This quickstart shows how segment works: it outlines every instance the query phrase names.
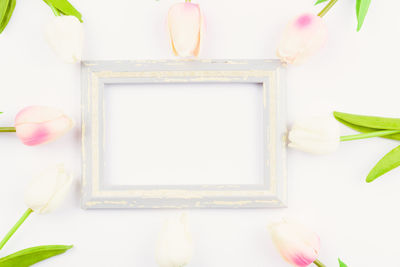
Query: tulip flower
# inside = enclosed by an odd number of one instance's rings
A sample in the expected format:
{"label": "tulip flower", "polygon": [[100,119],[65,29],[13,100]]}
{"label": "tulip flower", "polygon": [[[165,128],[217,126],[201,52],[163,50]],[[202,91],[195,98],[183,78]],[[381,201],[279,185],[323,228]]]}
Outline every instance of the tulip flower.
{"label": "tulip flower", "polygon": [[[362,127],[358,127],[367,131],[366,133],[351,135],[341,136],[340,133],[339,123],[332,117],[312,117],[297,121],[294,124],[288,135],[289,142],[288,146],[296,149],[315,154],[324,154],[331,153],[337,150],[341,141],[349,141],[368,138],[379,137],[387,137],[389,138],[396,134],[400,134],[400,129],[393,129],[389,128],[385,129],[376,129],[368,128],[361,122]],[[361,117],[365,122],[368,118],[375,121],[385,120],[385,118],[361,116],[359,115],[336,112],[334,113],[336,118],[341,121],[346,123],[346,119],[351,118],[355,118],[351,121],[355,124],[350,124],[350,128],[355,125],[357,129],[357,120]]]}
{"label": "tulip flower", "polygon": [[21,110],[17,115],[15,119],[15,127],[1,127],[0,132],[16,132],[18,137],[25,145],[32,146],[38,145],[50,142],[62,136],[72,128],[74,124],[72,120],[61,111],[54,108],[42,106],[30,106]]}
{"label": "tulip flower", "polygon": [[58,208],[61,203],[64,199],[71,185],[72,181],[72,176],[64,171],[64,165],[58,165],[52,167],[48,169],[31,181],[27,188],[25,192],[25,203],[29,208],[37,213],[43,214],[51,212]]}
{"label": "tulip flower", "polygon": [[56,16],[47,26],[45,30],[45,38],[48,44],[59,57],[68,63],[73,63],[80,62],[82,58],[82,54],[84,38],[84,30],[82,25],[76,17],[72,16]]}
{"label": "tulip flower", "polygon": [[189,2],[181,3],[176,4],[171,7],[168,14],[168,26],[172,47],[173,53],[177,56],[187,57],[192,56],[198,56],[200,49],[203,27],[203,19],[200,8],[198,4],[194,4]]}
{"label": "tulip flower", "polygon": [[156,249],[156,260],[160,267],[182,267],[186,265],[191,260],[193,252],[193,244],[191,236],[187,224],[186,214],[182,214],[178,216],[168,219],[165,223],[161,233],[159,237]]}
{"label": "tulip flower", "polygon": [[313,14],[302,14],[291,21],[286,27],[281,38],[277,51],[277,55],[283,62],[291,64],[297,64],[302,62],[321,48],[324,44],[327,38],[327,29],[321,17]]}
{"label": "tulip flower", "polygon": [[[302,14],[293,19],[286,27],[283,33],[277,49],[277,55],[284,63],[293,64],[297,64],[301,63],[306,59],[318,51],[324,44],[327,38],[327,29],[322,19],[335,4],[339,0],[330,0],[323,9],[317,15],[306,13],[307,14]],[[357,0],[356,9],[357,18],[358,22],[357,31],[361,29],[371,1],[369,0]],[[320,4],[328,1],[329,0],[317,0],[315,4]]]}
{"label": "tulip flower", "polygon": [[332,117],[314,117],[305,119],[299,121],[294,124],[288,136],[289,140],[289,147],[301,150],[307,152],[317,154],[323,154],[333,152],[337,149],[340,143],[340,132],[339,123]]}
{"label": "tulip flower", "polygon": [[65,172],[63,165],[56,165],[46,170],[40,175],[33,179],[27,188],[25,194],[25,202],[28,207],[27,211],[23,215],[7,234],[0,243],[0,249],[1,249],[29,216],[33,212],[40,214],[48,213],[57,209],[64,199],[72,183],[72,176],[71,176]]}
{"label": "tulip flower", "polygon": [[318,266],[325,266],[317,259],[320,248],[320,241],[318,236],[304,226],[294,222],[281,221],[283,222],[271,224],[269,227],[269,231],[274,244],[285,261],[293,266],[304,267],[314,263]]}

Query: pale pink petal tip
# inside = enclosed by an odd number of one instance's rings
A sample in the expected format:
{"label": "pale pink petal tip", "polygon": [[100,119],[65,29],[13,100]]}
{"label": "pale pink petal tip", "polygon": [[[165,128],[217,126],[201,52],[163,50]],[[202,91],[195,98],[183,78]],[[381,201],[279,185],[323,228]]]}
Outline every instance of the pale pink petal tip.
{"label": "pale pink petal tip", "polygon": [[168,26],[171,42],[173,53],[177,56],[187,57],[194,56],[198,56],[200,50],[203,28],[204,24],[203,19],[200,8],[198,4],[188,3],[179,3],[172,6],[169,11],[168,16]]}
{"label": "pale pink petal tip", "polygon": [[295,64],[301,63],[306,59],[318,51],[324,45],[327,38],[327,29],[322,18],[314,14],[302,14],[291,21],[286,27],[282,35],[277,51],[278,56],[284,63]]}
{"label": "pale pink petal tip", "polygon": [[50,142],[63,135],[73,127],[73,121],[59,110],[53,108],[40,106],[30,106],[20,111],[16,117],[15,122],[16,134],[25,145],[33,146]]}

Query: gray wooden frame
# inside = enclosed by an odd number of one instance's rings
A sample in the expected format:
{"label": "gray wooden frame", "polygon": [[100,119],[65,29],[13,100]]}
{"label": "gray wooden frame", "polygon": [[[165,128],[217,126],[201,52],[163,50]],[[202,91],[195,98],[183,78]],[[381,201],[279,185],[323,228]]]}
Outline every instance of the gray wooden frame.
{"label": "gray wooden frame", "polygon": [[[100,208],[244,208],[285,207],[287,198],[286,145],[286,126],[284,69],[278,60],[165,60],[163,61],[90,61],[82,62],[82,192],[82,207],[87,209]],[[108,186],[103,182],[104,130],[104,104],[103,93],[105,84],[140,83],[206,83],[214,83],[259,83],[263,85],[264,149],[265,160],[264,183],[259,185],[185,185],[175,186],[171,185],[163,186]]]}

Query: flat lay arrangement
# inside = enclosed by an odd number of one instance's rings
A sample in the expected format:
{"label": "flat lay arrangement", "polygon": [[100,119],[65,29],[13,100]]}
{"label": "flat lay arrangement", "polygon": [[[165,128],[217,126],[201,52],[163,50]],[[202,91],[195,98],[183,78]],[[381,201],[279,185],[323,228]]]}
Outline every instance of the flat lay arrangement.
{"label": "flat lay arrangement", "polygon": [[[395,197],[395,191],[384,195],[383,186],[395,188],[393,176],[397,176],[400,163],[400,113],[387,114],[383,108],[392,106],[374,95],[364,109],[354,108],[365,99],[356,93],[363,92],[366,98],[370,90],[357,91],[357,83],[368,86],[368,75],[345,65],[358,64],[339,57],[347,41],[337,36],[340,32],[353,38],[375,38],[367,31],[371,8],[380,4],[365,0],[353,0],[351,12],[356,15],[349,19],[350,5],[342,5],[340,0],[301,1],[310,5],[298,12],[294,6],[288,13],[276,11],[277,23],[270,18],[265,23],[273,33],[267,39],[270,57],[261,56],[248,59],[215,56],[216,39],[225,33],[215,30],[229,18],[238,23],[231,31],[240,35],[240,24],[252,17],[246,6],[236,3],[231,7],[236,13],[213,12],[208,1],[154,1],[143,11],[141,3],[86,3],[64,0],[30,1],[30,10],[37,4],[41,14],[48,12],[48,21],[42,28],[42,44],[33,46],[29,53],[35,62],[36,53],[46,54],[46,64],[37,56],[35,65],[44,66],[48,80],[38,71],[29,68],[31,85],[0,106],[0,137],[10,170],[0,183],[3,214],[0,220],[0,267],[51,266],[156,266],[165,267],[202,266],[222,266],[226,257],[228,266],[320,266],[375,266],[386,254],[385,265],[395,260],[392,251],[378,250],[380,239],[377,234],[363,233],[377,238],[363,242],[350,234],[366,229],[395,225],[397,218],[386,217],[387,211],[377,204]],[[15,0],[0,0],[0,42],[13,44],[16,23],[30,23],[20,17],[18,7],[26,4]],[[166,59],[96,56],[107,44],[93,42],[107,36],[127,36],[125,40],[109,40],[111,54],[138,49],[141,44],[151,52],[168,55]],[[387,74],[386,67],[369,66],[382,84],[371,81],[370,88],[383,88],[385,100],[398,97],[397,88],[388,88],[395,78]],[[20,60],[17,67],[4,67],[1,71],[12,77],[16,84],[24,81],[13,73],[24,67]],[[370,253],[361,259],[357,246],[368,246],[372,243],[379,257]],[[139,13],[149,24],[130,29],[130,21]],[[374,217],[363,226],[355,225],[358,211]],[[333,29],[335,16],[357,24]],[[141,29],[144,35],[164,42],[156,43],[135,37],[135,29]],[[64,99],[57,91],[57,87],[70,88],[70,84],[72,99]],[[259,32],[264,18],[260,10],[252,30]],[[365,42],[359,50],[374,55],[375,46]],[[336,90],[325,91],[324,87],[338,81],[343,85]],[[334,62],[348,71],[332,70],[329,62]],[[238,49],[245,45],[245,39],[235,36]],[[339,238],[350,242],[346,249],[340,249]],[[325,211],[334,214],[338,221],[330,223]],[[322,93],[309,93],[304,85],[319,89]],[[297,76],[303,82],[303,92],[295,91],[302,83],[292,80]],[[41,81],[44,92],[36,94],[34,89]],[[259,46],[253,41],[249,45],[252,54]],[[379,55],[380,63],[395,61]],[[395,24],[389,32],[400,33]],[[37,15],[36,25],[44,23]],[[155,215],[145,223],[139,220]],[[297,115],[296,105],[304,109]],[[350,85],[350,73],[356,77]],[[211,239],[224,240],[222,245]],[[221,5],[230,10],[225,0]],[[214,231],[206,230],[215,223]],[[121,8],[125,5],[136,9]]]}

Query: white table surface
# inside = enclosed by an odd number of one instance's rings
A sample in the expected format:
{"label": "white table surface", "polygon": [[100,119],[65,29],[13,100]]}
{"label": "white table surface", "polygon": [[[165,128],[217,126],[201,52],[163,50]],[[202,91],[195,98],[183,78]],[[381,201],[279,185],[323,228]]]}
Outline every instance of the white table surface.
{"label": "white table surface", "polygon": [[[288,266],[277,253],[271,242],[266,229],[267,224],[285,217],[295,218],[314,229],[320,235],[322,243],[320,259],[329,266],[338,266],[336,258],[340,256],[351,267],[398,266],[400,223],[400,169],[393,171],[371,184],[364,183],[365,176],[378,159],[398,144],[394,141],[379,139],[342,144],[336,153],[324,156],[313,156],[289,150],[289,208],[270,210],[188,210],[196,248],[194,258],[188,266],[199,267]],[[79,205],[80,155],[80,130],[77,126],[74,131],[56,142],[44,146],[24,147],[13,134],[2,134],[0,140],[1,175],[0,180],[0,236],[4,234],[24,211],[23,188],[35,173],[52,163],[63,162],[74,172],[76,179],[73,191],[59,211],[45,216],[32,215],[1,252],[0,256],[31,246],[47,244],[75,244],[74,248],[66,254],[41,263],[36,266],[136,266],[157,267],[154,257],[154,244],[163,220],[176,212],[167,210],[145,210],[83,211]],[[362,32],[356,33],[355,0],[341,0],[325,18],[329,31],[329,40],[325,48],[305,64],[288,70],[288,102],[289,122],[293,122],[296,118],[313,114],[326,114],[334,110],[364,114],[400,117],[399,101],[400,93],[399,66],[400,24],[398,13],[400,2],[395,0],[373,1]],[[0,37],[0,92],[1,126],[9,126],[18,110],[27,105],[38,104],[60,107],[80,124],[80,66],[65,64],[55,57],[44,41],[42,33],[45,23],[53,17],[50,10],[41,0],[31,1],[18,1],[14,15],[6,30]],[[84,17],[86,34],[85,59],[159,59],[172,58],[165,26],[167,8],[176,1],[92,0],[73,1]],[[275,58],[276,45],[280,32],[289,19],[303,11],[317,12],[312,0],[273,1],[267,0],[201,0],[201,5],[208,25],[201,58]],[[343,132],[352,133],[348,128],[343,127]]]}

